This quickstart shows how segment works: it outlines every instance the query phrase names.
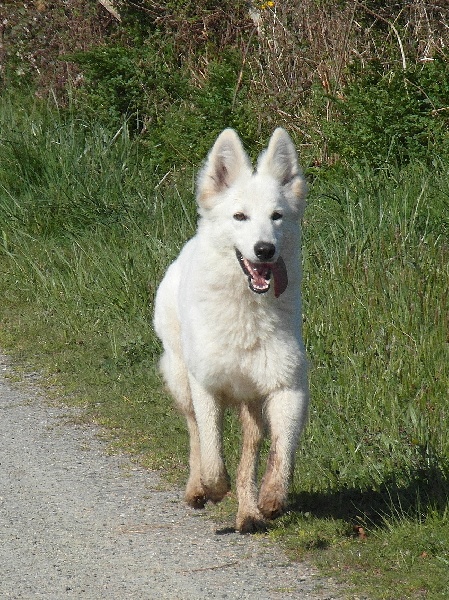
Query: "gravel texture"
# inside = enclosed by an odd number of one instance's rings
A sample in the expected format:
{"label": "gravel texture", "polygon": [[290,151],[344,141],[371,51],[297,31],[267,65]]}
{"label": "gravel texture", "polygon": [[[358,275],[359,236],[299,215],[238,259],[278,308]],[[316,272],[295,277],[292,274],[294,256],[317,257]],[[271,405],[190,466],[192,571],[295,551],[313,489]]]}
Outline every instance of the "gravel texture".
{"label": "gravel texture", "polygon": [[234,599],[280,600],[288,598],[331,600],[341,598],[339,589],[332,581],[321,578],[307,564],[291,562],[263,536],[242,536],[233,532],[219,532],[211,519],[185,506],[180,490],[167,490],[157,473],[135,468],[125,456],[109,456],[94,427],[75,425],[73,409],[52,406],[47,403],[31,377],[28,385],[9,383],[7,358],[0,356],[0,598],[60,600],[65,598],[90,600],[165,599],[173,600]]}

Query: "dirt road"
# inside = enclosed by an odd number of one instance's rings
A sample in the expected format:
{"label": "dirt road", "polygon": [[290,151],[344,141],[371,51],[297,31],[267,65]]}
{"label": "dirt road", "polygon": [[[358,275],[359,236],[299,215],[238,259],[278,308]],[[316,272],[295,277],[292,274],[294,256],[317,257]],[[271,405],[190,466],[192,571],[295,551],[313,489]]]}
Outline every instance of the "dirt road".
{"label": "dirt road", "polygon": [[48,405],[35,385],[11,384],[5,376],[8,371],[7,360],[0,355],[0,598],[59,600],[63,599],[108,600],[192,600],[225,598],[236,599],[280,600],[290,598],[330,600],[338,597],[338,588],[330,582],[317,576],[308,565],[291,563],[264,538],[229,533],[219,534],[212,520],[184,506],[180,490],[167,491],[157,474],[135,468],[126,457],[108,456],[93,427],[74,425],[72,410]]}

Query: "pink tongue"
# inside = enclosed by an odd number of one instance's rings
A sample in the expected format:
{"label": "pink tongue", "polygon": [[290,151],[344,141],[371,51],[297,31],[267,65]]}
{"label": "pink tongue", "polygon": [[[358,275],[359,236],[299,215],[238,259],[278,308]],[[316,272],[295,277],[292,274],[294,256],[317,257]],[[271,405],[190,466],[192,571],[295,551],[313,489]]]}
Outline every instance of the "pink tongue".
{"label": "pink tongue", "polygon": [[275,263],[253,263],[243,258],[244,271],[251,280],[250,287],[255,291],[259,293],[264,293],[270,288],[270,274],[274,281],[274,293],[276,298],[280,296],[286,289],[288,285],[288,277],[285,263],[281,256]]}
{"label": "pink tongue", "polygon": [[273,264],[271,266],[272,275],[274,279],[274,293],[276,298],[280,296],[286,289],[288,285],[288,279],[286,267],[284,260],[280,256],[279,259]]}

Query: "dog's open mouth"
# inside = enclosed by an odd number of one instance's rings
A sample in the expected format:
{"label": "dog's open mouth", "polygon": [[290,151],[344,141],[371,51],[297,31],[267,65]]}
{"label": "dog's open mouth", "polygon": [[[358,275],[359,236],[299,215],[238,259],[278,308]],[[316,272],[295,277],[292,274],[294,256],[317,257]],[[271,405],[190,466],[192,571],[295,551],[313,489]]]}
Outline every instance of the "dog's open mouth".
{"label": "dog's open mouth", "polygon": [[276,298],[280,296],[287,288],[288,282],[286,267],[283,259],[280,256],[277,261],[273,263],[254,263],[243,257],[240,251],[236,249],[236,256],[243,271],[248,278],[248,283],[251,290],[256,293],[261,294],[266,293],[270,288],[271,279],[273,276],[274,282],[274,293]]}

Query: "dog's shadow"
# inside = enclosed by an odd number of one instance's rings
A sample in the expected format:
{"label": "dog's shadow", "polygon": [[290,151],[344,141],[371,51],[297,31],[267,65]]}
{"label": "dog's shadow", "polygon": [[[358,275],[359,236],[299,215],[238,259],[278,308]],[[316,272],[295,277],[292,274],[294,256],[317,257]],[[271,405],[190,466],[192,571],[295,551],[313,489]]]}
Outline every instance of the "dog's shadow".
{"label": "dog's shadow", "polygon": [[[282,517],[282,524],[297,523],[299,518],[310,518],[339,520],[346,524],[348,536],[357,535],[358,527],[379,528],[388,527],[389,523],[405,518],[424,520],[431,511],[442,515],[449,508],[449,464],[438,460],[434,455],[427,465],[412,471],[404,469],[397,471],[374,488],[341,487],[332,490],[315,492],[294,492],[290,494],[287,512]],[[216,530],[217,535],[236,534],[235,528],[224,522],[223,527]],[[323,550],[327,546],[323,539]]]}
{"label": "dog's shadow", "polygon": [[294,493],[290,496],[289,511],[292,520],[301,515],[339,520],[347,523],[349,535],[358,526],[366,525],[371,528],[380,528],[388,526],[388,523],[404,518],[423,519],[431,512],[442,514],[447,510],[449,503],[449,467],[436,461],[434,463],[411,472],[396,473],[384,481],[375,489],[343,488],[325,492],[304,492]]}

